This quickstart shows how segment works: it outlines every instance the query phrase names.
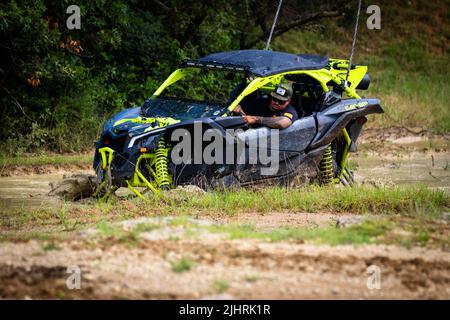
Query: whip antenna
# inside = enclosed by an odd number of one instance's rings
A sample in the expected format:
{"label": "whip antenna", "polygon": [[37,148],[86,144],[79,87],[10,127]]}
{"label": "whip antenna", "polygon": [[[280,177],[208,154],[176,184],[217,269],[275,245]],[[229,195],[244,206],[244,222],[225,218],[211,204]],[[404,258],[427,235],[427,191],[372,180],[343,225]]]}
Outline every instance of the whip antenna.
{"label": "whip antenna", "polygon": [[349,73],[351,68],[353,55],[356,42],[357,33],[359,20],[360,14],[361,4],[361,0],[359,0],[358,3],[358,8],[356,20],[355,27],[353,35],[353,39],[352,44],[351,51],[349,59],[348,67],[347,72],[345,84],[346,86],[348,85],[348,81]]}
{"label": "whip antenna", "polygon": [[266,44],[265,50],[268,50],[269,48],[270,43],[272,38],[273,33],[278,17],[280,9],[282,4],[282,0],[280,0],[278,6],[274,19],[269,36],[269,37]]}

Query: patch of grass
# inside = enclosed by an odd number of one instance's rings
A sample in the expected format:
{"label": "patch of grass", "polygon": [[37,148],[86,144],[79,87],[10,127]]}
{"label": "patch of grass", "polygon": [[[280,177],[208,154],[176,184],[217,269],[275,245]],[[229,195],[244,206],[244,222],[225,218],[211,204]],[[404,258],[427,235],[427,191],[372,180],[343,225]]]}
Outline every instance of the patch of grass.
{"label": "patch of grass", "polygon": [[118,239],[117,237],[118,242],[127,246],[130,248],[137,246],[138,243],[140,239],[139,236],[139,234],[132,232],[124,232]]}
{"label": "patch of grass", "polygon": [[333,186],[309,186],[301,189],[288,189],[277,187],[273,187],[256,190],[243,189],[238,191],[212,192],[202,195],[194,195],[181,201],[166,202],[162,203],[154,199],[149,199],[150,205],[155,211],[164,214],[172,212],[194,212],[201,211],[211,213],[224,213],[232,215],[241,212],[271,212],[278,211],[327,212],[331,211],[336,212],[369,213],[383,214],[416,212],[418,210],[427,212],[436,215],[445,207],[450,206],[450,197],[442,190],[429,190],[425,186],[413,187],[384,187],[380,188],[368,186],[359,186],[351,188],[337,188]]}
{"label": "patch of grass", "polygon": [[450,247],[450,238],[448,235],[448,227],[440,221],[435,218],[427,216],[383,216],[385,217],[369,220],[365,220],[360,224],[342,228],[337,228],[333,226],[328,227],[306,228],[279,228],[271,230],[262,230],[250,225],[217,225],[208,227],[209,231],[215,233],[223,233],[228,235],[230,239],[256,239],[275,242],[280,241],[304,241],[316,244],[341,245],[379,244],[380,243],[400,245],[405,247],[420,246],[429,246],[445,248]]}
{"label": "patch of grass", "polygon": [[180,273],[191,270],[194,267],[195,263],[194,261],[189,259],[185,257],[182,257],[180,260],[171,262],[171,267],[172,271],[176,273]]}
{"label": "patch of grass", "polygon": [[133,230],[133,232],[139,234],[145,232],[149,232],[159,228],[160,227],[158,224],[148,223],[139,223]]}
{"label": "patch of grass", "polygon": [[408,248],[413,246],[432,247],[442,248],[447,251],[450,247],[449,226],[440,219],[432,218],[425,215],[419,215],[417,216],[406,216],[390,217],[390,220],[394,221],[396,227],[391,230],[392,231],[387,233],[383,240],[386,243],[402,245]]}
{"label": "patch of grass", "polygon": [[387,220],[373,221],[369,220],[364,222],[360,225],[352,226],[345,228],[338,229],[334,227],[312,229],[307,231],[304,235],[305,239],[320,243],[324,243],[332,245],[350,244],[357,245],[362,244],[379,243],[382,236],[383,236],[395,226],[391,221]]}
{"label": "patch of grass", "polygon": [[382,236],[392,229],[395,225],[390,221],[385,219],[381,220],[367,220],[359,225],[351,226],[347,228],[337,228],[333,227],[317,228],[282,228],[266,231],[261,231],[250,225],[213,226],[208,229],[212,232],[227,233],[231,239],[242,239],[251,238],[272,241],[284,241],[288,240],[305,241],[322,244],[336,245],[353,244],[355,245],[369,243],[378,243],[378,237]]}
{"label": "patch of grass", "polygon": [[213,284],[213,288],[214,288],[216,292],[220,293],[224,293],[225,291],[229,289],[230,285],[229,284],[226,280],[222,279],[216,279]]}
{"label": "patch of grass", "polygon": [[192,225],[189,220],[188,216],[177,216],[179,217],[175,217],[168,222],[169,226],[173,227],[184,226],[190,226]]}
{"label": "patch of grass", "polygon": [[24,207],[18,208],[7,208],[0,210],[0,226],[7,229],[17,229],[29,224],[36,225],[45,225],[53,223],[59,223],[55,218],[54,210],[50,209],[38,208],[28,208]]}
{"label": "patch of grass", "polygon": [[98,231],[100,235],[108,237],[114,237],[119,235],[123,233],[124,231],[123,229],[118,226],[106,221],[102,220],[97,225],[97,231]]}
{"label": "patch of grass", "polygon": [[63,226],[63,230],[67,232],[73,231],[76,230],[76,229],[78,225],[78,221],[76,220],[70,220],[67,213],[68,209],[68,205],[64,204],[62,205],[60,209],[56,211],[56,216],[59,220],[60,222]]}
{"label": "patch of grass", "polygon": [[47,252],[50,251],[59,250],[62,248],[58,246],[58,245],[53,242],[49,242],[42,245],[42,247],[43,251]]}
{"label": "patch of grass", "polygon": [[28,232],[4,232],[0,233],[0,242],[21,242],[30,240],[49,241],[62,241],[66,239],[63,235],[50,232],[38,231],[30,231]]}
{"label": "patch of grass", "polygon": [[[95,225],[99,221],[109,217],[110,211],[106,214],[99,209],[90,205],[82,205],[66,202],[62,206],[46,208],[27,207],[15,208],[6,208],[0,211],[0,231],[29,230],[38,227],[57,227],[53,229],[61,229],[65,232],[72,232],[80,228],[80,226]],[[119,216],[112,216],[111,219],[119,220]]]}
{"label": "patch of grass", "polygon": [[148,232],[159,228],[159,225],[154,224],[144,223],[139,224],[131,230],[125,230],[120,226],[103,220],[97,224],[97,228],[99,235],[107,238],[111,238],[122,244],[132,247],[136,246],[140,239],[140,234],[144,232]]}
{"label": "patch of grass", "polygon": [[113,202],[107,201],[109,202],[103,201],[94,201],[94,206],[95,208],[100,210],[104,213],[111,213],[114,208],[115,208],[115,204]]}
{"label": "patch of grass", "polygon": [[257,282],[259,279],[259,277],[255,275],[245,275],[243,279],[247,282],[252,283]]}
{"label": "patch of grass", "polygon": [[70,154],[66,155],[62,154],[38,154],[20,155],[14,156],[0,155],[0,167],[23,166],[29,166],[52,165],[68,165],[87,166],[92,163],[92,154],[91,153],[87,154]]}
{"label": "patch of grass", "polygon": [[404,227],[406,230],[410,231],[413,236],[411,240],[415,244],[422,246],[426,246],[430,243],[436,243],[441,244],[445,246],[450,247],[450,239],[448,235],[448,231],[447,226],[434,220],[430,220],[427,216],[422,215],[409,219],[412,221]]}
{"label": "patch of grass", "polygon": [[61,300],[66,299],[66,294],[62,291],[59,290],[55,292],[55,297],[56,299],[60,299]]}

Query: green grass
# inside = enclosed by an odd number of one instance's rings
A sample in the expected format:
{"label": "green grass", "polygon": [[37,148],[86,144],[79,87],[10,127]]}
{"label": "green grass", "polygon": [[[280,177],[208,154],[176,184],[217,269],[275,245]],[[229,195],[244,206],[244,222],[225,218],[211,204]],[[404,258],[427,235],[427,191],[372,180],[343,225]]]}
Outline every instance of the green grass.
{"label": "green grass", "polygon": [[61,210],[56,211],[56,216],[59,220],[60,222],[63,226],[63,231],[69,232],[72,231],[76,230],[77,227],[79,223],[76,219],[72,220],[68,218],[68,213],[67,215],[68,210],[68,206],[69,205],[65,204],[59,209]]}
{"label": "green grass", "polygon": [[450,236],[448,231],[446,227],[439,223],[435,223],[435,221],[431,221],[425,217],[421,215],[414,217],[412,221],[403,226],[406,231],[410,232],[410,237],[404,237],[405,240],[420,246],[426,246],[430,243],[439,243],[448,248],[450,247]]}
{"label": "green grass", "polygon": [[257,282],[260,278],[259,276],[255,275],[245,275],[243,278],[246,282],[253,283]]}
{"label": "green grass", "polygon": [[396,216],[386,216],[380,219],[365,220],[360,224],[342,228],[336,228],[335,226],[321,227],[277,228],[269,230],[262,230],[250,225],[216,225],[208,228],[209,232],[227,234],[230,239],[258,239],[264,241],[274,242],[283,241],[306,242],[316,244],[325,244],[333,246],[342,245],[382,244],[393,244],[407,247],[418,246],[429,246],[445,248],[450,248],[450,240],[447,227],[443,227],[441,223],[427,217],[403,218],[400,219]]}
{"label": "green grass", "polygon": [[249,239],[247,238],[266,240],[275,242],[280,241],[292,240],[299,241],[308,241],[313,243],[335,245],[351,244],[356,245],[368,243],[377,243],[379,237],[392,230],[395,224],[387,219],[381,220],[369,220],[365,221],[359,225],[352,226],[345,228],[337,228],[333,226],[322,228],[279,228],[267,231],[259,230],[252,226],[248,225],[243,225],[213,226],[208,229],[212,232],[227,233],[231,239]]}
{"label": "green grass", "polygon": [[103,220],[104,221],[100,221],[97,225],[97,230],[101,236],[110,237],[117,237],[122,236],[125,231],[117,225],[111,223]]}
{"label": "green grass", "polygon": [[0,211],[0,226],[9,229],[19,229],[24,226],[29,225],[40,226],[55,225],[62,225],[64,231],[68,232],[76,230],[80,223],[76,218],[74,214],[76,212],[71,210],[71,205],[67,203],[63,203],[60,207],[54,208],[28,208],[24,207],[20,208],[13,208],[5,209]]}
{"label": "green grass", "polygon": [[[16,230],[32,226],[57,226],[62,225],[64,230],[71,231],[82,225],[100,223],[97,227],[102,228],[102,220],[115,221],[143,216],[164,215],[176,215],[177,217],[169,222],[171,226],[184,225],[187,221],[185,216],[201,213],[211,215],[223,214],[236,215],[242,212],[257,212],[261,213],[272,212],[329,212],[367,214],[381,214],[424,215],[432,218],[438,216],[442,210],[450,207],[450,196],[443,191],[439,190],[431,190],[423,186],[404,186],[386,187],[358,186],[351,188],[337,188],[333,186],[308,186],[303,188],[293,189],[288,189],[277,187],[270,187],[258,190],[243,189],[239,191],[215,192],[210,192],[203,195],[194,195],[187,193],[179,193],[175,195],[149,198],[146,202],[140,200],[132,201],[121,201],[114,203],[98,203],[91,205],[64,204],[56,208],[7,208],[0,210],[0,227],[9,230]],[[155,226],[145,226],[151,228]]]}
{"label": "green grass", "polygon": [[73,231],[81,225],[93,224],[94,225],[101,222],[106,219],[118,221],[142,216],[143,205],[140,200],[136,200],[140,206],[134,206],[133,201],[127,201],[95,202],[92,204],[80,204],[76,202],[65,201],[60,205],[53,207],[28,207],[24,205],[20,207],[0,207],[0,227],[13,230],[22,228],[28,226],[57,226],[62,225],[66,231]]}
{"label": "green grass", "polygon": [[217,293],[223,293],[227,290],[228,290],[230,286],[228,282],[226,280],[222,279],[216,279],[213,284],[213,287]]}
{"label": "green grass", "polygon": [[22,228],[24,226],[28,225],[41,226],[49,224],[59,224],[59,221],[54,217],[56,216],[55,212],[56,210],[40,208],[10,208],[4,209],[0,211],[0,226],[4,228],[13,230]]}
{"label": "green grass", "polygon": [[33,231],[21,232],[9,231],[0,233],[0,242],[21,242],[30,240],[49,241],[63,241],[67,238],[53,232],[31,230]]}
{"label": "green grass", "polygon": [[195,262],[192,260],[185,257],[184,257],[180,259],[181,260],[171,262],[171,267],[172,271],[176,273],[180,273],[185,272],[190,270],[195,266]]}
{"label": "green grass", "polygon": [[48,242],[48,243],[43,244],[42,248],[45,252],[57,250],[61,250],[61,249],[56,243],[52,242]]}
{"label": "green grass", "polygon": [[441,190],[430,190],[423,186],[401,187],[385,187],[379,188],[368,186],[359,186],[352,188],[337,188],[333,186],[309,186],[304,188],[294,189],[286,189],[278,187],[273,187],[256,190],[243,189],[238,191],[212,192],[202,195],[179,194],[175,197],[159,197],[149,198],[147,206],[153,208],[154,212],[170,214],[174,212],[188,215],[193,212],[200,211],[211,213],[224,213],[232,215],[241,212],[277,212],[281,211],[324,212],[342,212],[383,214],[388,213],[407,213],[419,211],[426,211],[430,215],[437,215],[443,207],[450,207],[450,198]]}
{"label": "green grass", "polygon": [[73,165],[86,166],[92,164],[93,153],[87,154],[66,154],[68,155],[60,154],[37,154],[39,155],[32,154],[26,155],[10,156],[0,155],[0,167],[25,166],[59,165]]}
{"label": "green grass", "polygon": [[141,233],[150,231],[159,228],[159,226],[155,224],[144,223],[136,225],[133,229],[129,230],[124,230],[121,226],[102,220],[97,225],[97,230],[100,236],[109,240],[113,239],[119,243],[127,245],[129,247],[133,247],[137,245],[140,240]]}

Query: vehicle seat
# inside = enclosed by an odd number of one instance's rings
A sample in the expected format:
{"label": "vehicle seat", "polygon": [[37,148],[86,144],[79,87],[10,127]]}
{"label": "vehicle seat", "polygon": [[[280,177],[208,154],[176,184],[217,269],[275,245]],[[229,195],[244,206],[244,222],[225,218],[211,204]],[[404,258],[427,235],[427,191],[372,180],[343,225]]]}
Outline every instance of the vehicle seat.
{"label": "vehicle seat", "polygon": [[286,80],[287,79],[293,82],[293,105],[296,109],[300,117],[301,116],[308,116],[315,112],[319,111],[322,106],[324,96],[324,92],[322,87],[318,81],[310,76],[305,74],[295,74],[286,76]]}
{"label": "vehicle seat", "polygon": [[293,87],[293,94],[291,100],[291,104],[297,112],[298,116],[299,119],[305,116],[307,115],[301,105],[301,99],[299,91],[295,90],[294,85]]}
{"label": "vehicle seat", "polygon": [[303,83],[294,83],[293,88],[294,93],[292,99],[294,104],[293,105],[296,109],[300,117],[301,116],[308,116],[315,112],[320,110],[323,102],[324,94],[322,87],[319,84],[319,87],[315,86],[306,85]]}

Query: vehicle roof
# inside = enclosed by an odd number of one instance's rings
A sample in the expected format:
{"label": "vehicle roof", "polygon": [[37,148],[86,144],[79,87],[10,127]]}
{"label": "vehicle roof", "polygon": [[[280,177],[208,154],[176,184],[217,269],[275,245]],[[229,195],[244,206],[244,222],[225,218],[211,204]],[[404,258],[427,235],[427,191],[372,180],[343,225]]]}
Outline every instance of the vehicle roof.
{"label": "vehicle roof", "polygon": [[264,50],[239,50],[235,51],[231,51],[216,53],[198,59],[186,60],[180,65],[183,67],[193,66],[200,67],[226,69],[237,71],[244,71],[253,75],[263,77],[285,72],[299,70],[315,70],[324,68],[328,63],[328,58],[316,55],[306,54],[301,54],[297,55],[283,52]]}

